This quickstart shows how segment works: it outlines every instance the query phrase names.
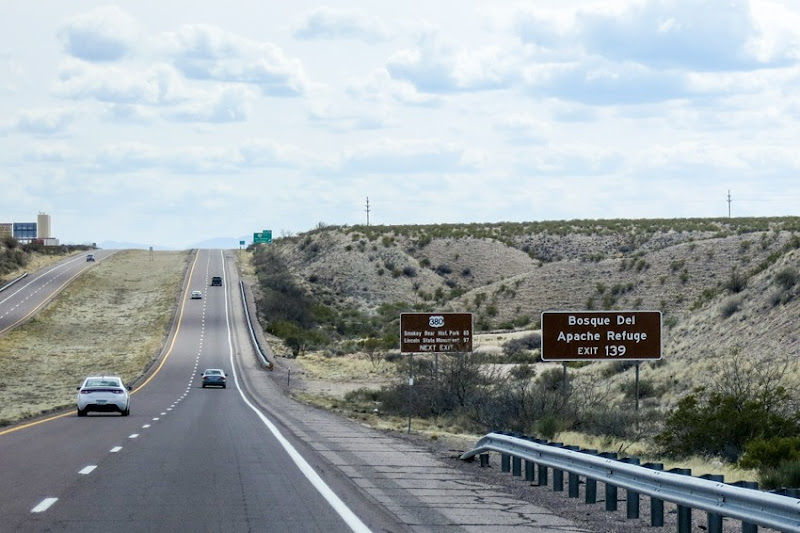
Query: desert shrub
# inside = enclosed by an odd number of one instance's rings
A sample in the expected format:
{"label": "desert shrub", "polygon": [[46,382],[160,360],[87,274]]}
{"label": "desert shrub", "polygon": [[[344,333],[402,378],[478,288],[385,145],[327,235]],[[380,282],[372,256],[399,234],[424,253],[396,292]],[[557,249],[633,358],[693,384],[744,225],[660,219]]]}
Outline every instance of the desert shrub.
{"label": "desert shrub", "polygon": [[[656,396],[657,392],[657,388],[652,380],[644,379],[640,379],[638,389],[638,398],[641,399]],[[623,393],[625,398],[631,400],[636,400],[636,384],[635,380],[631,380],[620,385],[620,388]]]}
{"label": "desert shrub", "polygon": [[440,265],[436,267],[435,272],[440,275],[446,275],[452,273],[452,269],[449,265],[445,264],[440,264]]}
{"label": "desert shrub", "polygon": [[800,460],[795,459],[783,462],[778,466],[774,468],[770,468],[759,471],[759,481],[763,489],[796,488],[800,488]]}
{"label": "desert shrub", "polygon": [[531,334],[516,338],[510,339],[502,345],[502,349],[505,355],[510,356],[514,356],[527,351],[532,351],[541,348],[541,335],[538,333],[531,333]]}
{"label": "desert shrub", "polygon": [[697,389],[679,401],[677,407],[666,416],[664,429],[656,438],[656,442],[665,454],[676,457],[699,455],[717,456],[731,462],[737,461],[749,443],[758,439],[768,439],[800,436],[800,421],[796,407],[795,394],[786,387],[788,367],[788,362],[781,364],[751,362],[735,349],[730,356],[717,358],[711,372],[713,379],[709,387]]}
{"label": "desert shrub", "polygon": [[746,288],[747,282],[747,277],[736,268],[733,268],[728,278],[723,285],[725,289],[731,293],[736,294],[742,292]]}
{"label": "desert shrub", "polygon": [[402,270],[402,274],[406,277],[412,278],[417,276],[417,270],[413,267],[409,265],[410,266],[405,266]]}
{"label": "desert shrub", "polygon": [[797,283],[798,279],[798,271],[793,267],[786,267],[777,273],[775,277],[775,282],[781,287],[785,290],[789,290]]}
{"label": "desert shrub", "polygon": [[739,311],[742,303],[742,298],[737,295],[728,298],[724,301],[720,310],[721,315],[723,318],[727,318]]}
{"label": "desert shrub", "polygon": [[753,440],[745,445],[744,453],[739,461],[738,465],[743,468],[762,470],[777,468],[782,463],[788,461],[800,461],[800,437],[776,437],[778,438],[765,439],[761,438]]}

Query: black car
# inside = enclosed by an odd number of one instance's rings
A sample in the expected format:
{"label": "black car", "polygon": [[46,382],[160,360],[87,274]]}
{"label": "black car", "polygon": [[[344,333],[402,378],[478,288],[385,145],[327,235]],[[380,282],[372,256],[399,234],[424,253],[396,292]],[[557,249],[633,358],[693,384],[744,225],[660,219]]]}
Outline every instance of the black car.
{"label": "black car", "polygon": [[208,386],[219,386],[226,389],[226,380],[227,374],[223,371],[219,369],[207,369],[201,374],[202,378],[202,387],[205,388]]}
{"label": "black car", "polygon": [[222,286],[222,278],[219,276],[213,276],[211,280],[211,285],[214,286]]}

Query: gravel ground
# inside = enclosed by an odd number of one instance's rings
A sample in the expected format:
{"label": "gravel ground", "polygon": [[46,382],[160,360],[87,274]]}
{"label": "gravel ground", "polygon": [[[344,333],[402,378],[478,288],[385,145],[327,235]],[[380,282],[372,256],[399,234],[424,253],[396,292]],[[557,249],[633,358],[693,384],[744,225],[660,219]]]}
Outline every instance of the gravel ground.
{"label": "gravel ground", "polygon": [[[515,498],[548,508],[563,517],[571,519],[581,526],[602,533],[635,533],[644,531],[661,532],[677,532],[677,506],[664,502],[664,527],[650,526],[650,497],[640,497],[639,518],[626,519],[626,490],[618,489],[617,511],[605,511],[605,492],[602,483],[598,483],[597,503],[585,504],[585,480],[580,480],[579,498],[568,498],[568,476],[564,475],[564,492],[554,492],[551,472],[548,486],[540,486],[535,482],[526,482],[523,477],[516,477],[509,473],[502,473],[499,454],[490,454],[489,467],[481,467],[478,460],[467,462],[460,459],[460,455],[468,450],[462,443],[445,441],[440,439],[434,440],[422,435],[414,434],[392,433],[398,438],[412,441],[419,446],[426,448],[441,460],[459,469],[472,478],[498,486]],[[695,510],[692,514],[692,532],[708,531],[707,513]],[[743,530],[741,522],[730,519],[723,519],[723,533],[739,533]],[[759,527],[759,533],[779,533],[774,529]]]}

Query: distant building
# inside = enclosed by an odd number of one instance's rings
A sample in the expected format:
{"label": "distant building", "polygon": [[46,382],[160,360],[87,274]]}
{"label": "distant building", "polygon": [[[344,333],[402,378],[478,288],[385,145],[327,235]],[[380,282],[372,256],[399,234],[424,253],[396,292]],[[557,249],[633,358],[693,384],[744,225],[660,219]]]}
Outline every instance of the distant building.
{"label": "distant building", "polygon": [[37,240],[41,241],[45,246],[55,246],[59,245],[58,239],[52,237],[51,230],[51,220],[50,215],[40,212],[37,218],[38,222],[8,222],[0,223],[0,238],[6,237],[10,236],[22,244],[27,244]]}
{"label": "distant building", "polygon": [[39,212],[37,219],[37,238],[43,240],[52,239],[51,230],[51,224],[50,217],[47,213]]}

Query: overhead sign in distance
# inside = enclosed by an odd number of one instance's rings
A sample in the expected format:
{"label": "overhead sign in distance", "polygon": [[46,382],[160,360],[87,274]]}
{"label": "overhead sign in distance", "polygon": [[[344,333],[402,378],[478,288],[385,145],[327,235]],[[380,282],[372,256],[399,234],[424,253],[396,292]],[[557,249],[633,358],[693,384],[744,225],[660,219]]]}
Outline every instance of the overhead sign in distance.
{"label": "overhead sign in distance", "polygon": [[660,311],[580,311],[576,312],[558,311],[546,311],[541,314],[542,336],[541,354],[544,361],[626,360],[656,360],[662,358],[662,342],[661,338],[662,316]]}
{"label": "overhead sign in distance", "polygon": [[472,352],[473,324],[473,318],[472,313],[400,313],[400,353],[431,353]]}
{"label": "overhead sign in distance", "polygon": [[254,244],[267,243],[271,243],[272,237],[272,230],[265,230],[261,232],[253,232],[253,240]]}

